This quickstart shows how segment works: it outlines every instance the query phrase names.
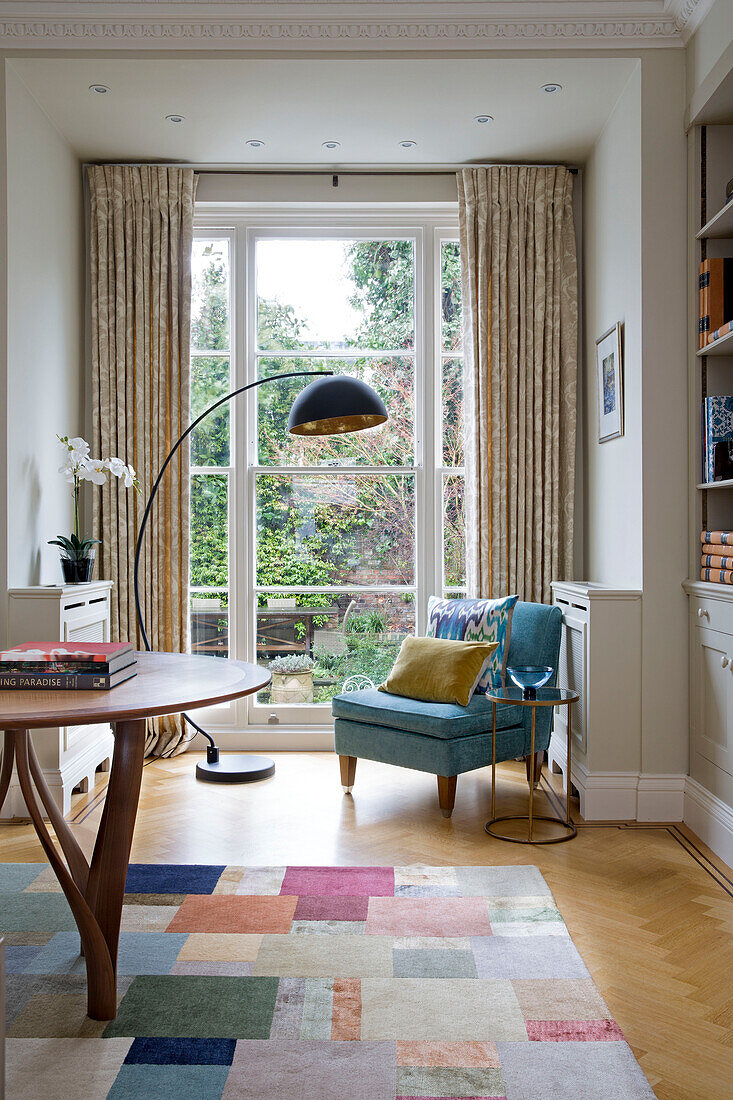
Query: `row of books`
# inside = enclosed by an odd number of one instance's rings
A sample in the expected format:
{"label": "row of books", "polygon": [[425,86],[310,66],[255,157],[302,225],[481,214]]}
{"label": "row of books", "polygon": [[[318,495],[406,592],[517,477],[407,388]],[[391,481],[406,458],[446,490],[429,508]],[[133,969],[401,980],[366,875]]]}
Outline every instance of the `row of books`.
{"label": "row of books", "polygon": [[721,258],[712,258],[701,261],[699,268],[699,348],[703,348],[733,330],[733,259]]}
{"label": "row of books", "polygon": [[91,643],[29,642],[0,652],[0,690],[108,690],[136,675],[136,660],[133,646],[129,643]]}
{"label": "row of books", "polygon": [[719,470],[715,469],[715,444],[728,442],[733,444],[733,395],[711,395],[704,399],[702,405],[702,474],[705,484],[729,476],[729,471],[719,463]]}
{"label": "row of books", "polygon": [[701,555],[701,580],[724,584],[733,584],[733,531],[720,531],[702,530],[701,535],[702,550]]}

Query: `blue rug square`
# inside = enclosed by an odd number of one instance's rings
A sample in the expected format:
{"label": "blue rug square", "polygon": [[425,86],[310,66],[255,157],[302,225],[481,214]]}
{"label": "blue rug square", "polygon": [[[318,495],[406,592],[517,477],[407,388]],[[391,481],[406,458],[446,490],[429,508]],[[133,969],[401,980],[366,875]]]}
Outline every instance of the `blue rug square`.
{"label": "blue rug square", "polygon": [[200,1038],[137,1037],[133,1042],[125,1059],[125,1064],[166,1065],[231,1065],[236,1047],[236,1039]]}
{"label": "blue rug square", "polygon": [[146,1065],[124,1064],[107,1095],[107,1100],[141,1100],[145,1097],[158,1100],[220,1100],[230,1071],[230,1065]]}
{"label": "blue rug square", "polygon": [[18,945],[14,946],[7,946],[5,950],[6,954],[6,970],[7,974],[18,974],[26,972],[28,968],[39,953],[43,949],[43,945]]}
{"label": "blue rug square", "polygon": [[39,877],[42,871],[47,868],[47,864],[26,863],[28,864],[0,864],[0,893],[13,893],[22,891]]}
{"label": "blue rug square", "polygon": [[[188,937],[188,933],[166,933],[120,932],[117,963],[117,975],[151,975],[170,974],[180,952]],[[80,940],[77,932],[59,932],[30,960],[26,968],[26,973],[86,973],[86,964],[80,953]]]}
{"label": "blue rug square", "polygon": [[226,865],[165,865],[131,864],[128,869],[126,885],[126,893],[143,894],[212,894]]}

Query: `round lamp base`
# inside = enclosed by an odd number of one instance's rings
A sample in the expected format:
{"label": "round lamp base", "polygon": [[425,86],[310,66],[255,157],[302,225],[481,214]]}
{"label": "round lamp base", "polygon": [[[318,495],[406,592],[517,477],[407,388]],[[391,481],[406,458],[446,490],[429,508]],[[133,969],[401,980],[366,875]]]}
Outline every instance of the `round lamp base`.
{"label": "round lamp base", "polygon": [[248,783],[266,779],[275,774],[275,763],[267,757],[241,754],[224,754],[214,763],[203,761],[196,765],[196,778],[202,781],[220,783]]}

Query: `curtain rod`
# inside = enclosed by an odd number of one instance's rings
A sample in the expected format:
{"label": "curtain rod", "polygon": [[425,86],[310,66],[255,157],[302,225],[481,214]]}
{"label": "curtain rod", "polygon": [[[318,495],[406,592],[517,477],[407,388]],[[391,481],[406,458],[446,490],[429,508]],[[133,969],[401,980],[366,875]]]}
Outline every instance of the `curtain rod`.
{"label": "curtain rod", "polygon": [[451,175],[465,168],[477,167],[566,167],[571,174],[578,175],[579,167],[558,164],[531,164],[521,163],[513,164],[499,163],[475,165],[465,164],[421,171],[418,166],[411,169],[386,169],[354,170],[334,168],[293,169],[261,168],[208,168],[182,162],[170,162],[164,165],[157,162],[150,162],[110,160],[106,161],[85,162],[84,167],[102,166],[111,165],[192,168],[197,174],[228,175],[234,174],[249,175],[316,176],[343,176],[366,177],[378,175],[399,177],[408,175],[433,176]]}

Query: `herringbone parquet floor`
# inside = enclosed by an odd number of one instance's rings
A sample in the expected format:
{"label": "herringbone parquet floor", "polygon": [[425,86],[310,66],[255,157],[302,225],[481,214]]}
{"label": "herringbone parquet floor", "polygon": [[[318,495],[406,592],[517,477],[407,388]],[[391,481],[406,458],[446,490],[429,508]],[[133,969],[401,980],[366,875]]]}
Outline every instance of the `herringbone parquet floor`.
{"label": "herringbone parquet floor", "polygon": [[[444,821],[438,810],[435,777],[360,760],[353,797],[342,795],[335,756],[325,753],[278,753],[276,777],[257,785],[222,787],[195,782],[193,754],[146,765],[132,857],[135,862],[194,862],[255,864],[492,864],[533,863],[543,872],[577,946],[660,1100],[730,1100],[733,1096],[733,874],[682,826],[580,825],[578,838],[566,844],[531,848],[490,839],[482,830],[490,808],[489,769],[460,777],[454,816]],[[29,825],[0,826],[1,861],[43,860],[43,854]],[[103,802],[105,775],[93,793],[77,797],[72,813],[80,843],[90,853]],[[522,765],[501,765],[498,786],[499,812],[523,812],[527,797]],[[538,812],[545,812],[548,781],[544,779]]]}

